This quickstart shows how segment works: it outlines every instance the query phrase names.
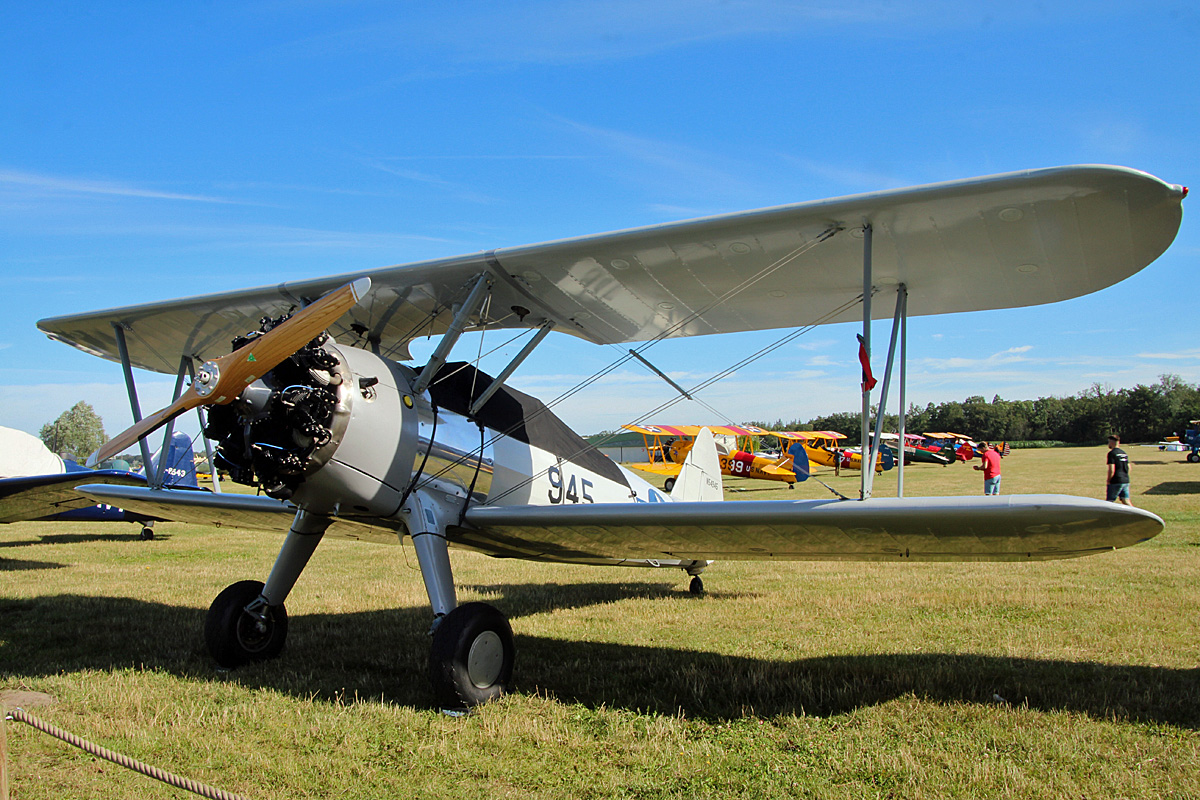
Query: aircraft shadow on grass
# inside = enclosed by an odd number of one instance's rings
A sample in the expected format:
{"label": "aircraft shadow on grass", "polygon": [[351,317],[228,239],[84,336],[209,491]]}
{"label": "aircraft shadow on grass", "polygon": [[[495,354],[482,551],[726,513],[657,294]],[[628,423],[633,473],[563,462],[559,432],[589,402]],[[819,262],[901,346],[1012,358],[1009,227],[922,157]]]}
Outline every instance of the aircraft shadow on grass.
{"label": "aircraft shadow on grass", "polygon": [[[519,656],[515,692],[551,696],[567,702],[719,720],[784,714],[835,715],[909,696],[940,703],[1006,703],[1044,711],[1068,710],[1104,720],[1115,718],[1200,729],[1200,670],[968,654],[906,653],[830,656],[778,661],[633,643],[604,643],[523,635],[517,622],[516,645]],[[42,676],[84,669],[156,669],[195,682],[234,681],[244,686],[345,702],[369,698],[422,708],[434,705],[428,681],[428,610],[423,607],[292,617],[287,648],[280,659],[231,671],[218,670],[208,656],[202,634],[205,610],[130,599],[62,595],[27,599],[0,599],[0,616],[5,629],[0,637],[0,674],[13,678]],[[655,584],[579,585],[566,607],[605,602],[624,597],[668,595],[669,589]],[[506,593],[517,616],[555,607],[551,591],[536,595],[527,585]],[[677,602],[693,602],[676,591]]]}
{"label": "aircraft shadow on grass", "polygon": [[[10,548],[57,544],[79,544],[95,542],[117,542],[121,541],[136,542],[142,541],[138,532],[128,532],[126,533],[72,533],[34,534],[17,538],[0,539],[0,548]],[[155,538],[165,541],[170,536],[160,533],[160,528],[155,528]]]}
{"label": "aircraft shadow on grass", "polygon": [[1200,481],[1169,481],[1160,483],[1146,490],[1145,494],[1150,495],[1167,495],[1200,494]]}
{"label": "aircraft shadow on grass", "polygon": [[66,564],[59,563],[7,558],[0,555],[0,573],[8,571],[41,570],[66,568]]}

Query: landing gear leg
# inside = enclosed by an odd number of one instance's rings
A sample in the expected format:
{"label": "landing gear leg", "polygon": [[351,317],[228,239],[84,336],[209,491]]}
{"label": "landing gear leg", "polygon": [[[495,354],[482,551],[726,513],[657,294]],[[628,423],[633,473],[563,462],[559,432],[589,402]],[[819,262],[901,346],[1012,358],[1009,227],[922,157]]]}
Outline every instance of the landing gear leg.
{"label": "landing gear leg", "polygon": [[[443,520],[448,518],[440,504],[416,492],[407,507],[414,547],[434,616],[429,666],[430,677],[438,704],[443,708],[458,710],[478,705],[498,697],[506,691],[510,682],[515,658],[515,649],[511,627],[503,614],[491,605],[475,602],[458,607]],[[417,524],[433,529],[420,532],[416,529]]]}
{"label": "landing gear leg", "polygon": [[700,575],[712,561],[695,561],[689,566],[684,567],[685,571],[692,576],[689,586],[689,593],[696,597],[704,594],[704,585]]}
{"label": "landing gear leg", "polygon": [[242,581],[231,585],[220,593],[210,607],[205,624],[205,640],[211,655],[223,667],[234,668],[247,663],[275,658],[282,651],[287,635],[287,617],[284,601],[313,553],[329,523],[329,518],[310,514],[302,509],[297,514],[266,584],[255,581]]}

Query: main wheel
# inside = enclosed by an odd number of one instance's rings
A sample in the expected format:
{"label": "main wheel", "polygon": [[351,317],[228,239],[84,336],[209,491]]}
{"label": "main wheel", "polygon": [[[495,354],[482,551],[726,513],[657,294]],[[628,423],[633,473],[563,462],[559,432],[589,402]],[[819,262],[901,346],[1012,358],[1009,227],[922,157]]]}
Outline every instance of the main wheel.
{"label": "main wheel", "polygon": [[141,529],[140,536],[141,540],[147,541],[154,539],[154,534],[152,528],[146,526]]}
{"label": "main wheel", "polygon": [[445,708],[461,708],[475,706],[496,698],[506,691],[511,678],[515,657],[515,648],[511,628],[505,616],[495,608],[485,603],[474,602],[460,606],[442,618],[434,632],[430,658],[430,675],[438,702]]}
{"label": "main wheel", "polygon": [[234,668],[247,663],[266,660],[277,657],[283,648],[287,632],[287,614],[283,605],[265,607],[262,619],[247,612],[245,608],[260,596],[264,585],[259,581],[247,580],[230,585],[215,598],[206,616],[205,637],[210,654],[223,667]]}
{"label": "main wheel", "polygon": [[1188,462],[1195,463],[1200,462],[1200,453],[1193,451],[1188,453],[1187,460]]}
{"label": "main wheel", "polygon": [[672,491],[676,483],[676,477],[670,477],[665,480],[664,485],[664,490],[669,493]]}
{"label": "main wheel", "polygon": [[689,593],[695,596],[701,596],[704,592],[704,585],[701,576],[697,575],[692,577],[689,587]]}

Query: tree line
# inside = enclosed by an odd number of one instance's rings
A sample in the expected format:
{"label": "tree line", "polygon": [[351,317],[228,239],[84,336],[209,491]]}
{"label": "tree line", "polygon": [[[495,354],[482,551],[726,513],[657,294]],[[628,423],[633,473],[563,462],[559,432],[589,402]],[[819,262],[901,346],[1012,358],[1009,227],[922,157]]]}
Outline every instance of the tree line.
{"label": "tree line", "polygon": [[[1175,375],[1163,375],[1155,384],[1115,389],[1096,384],[1071,397],[1045,397],[1034,400],[1004,400],[997,395],[989,402],[982,396],[972,396],[960,401],[927,404],[924,408],[910,404],[906,420],[906,431],[913,433],[952,431],[969,435],[978,440],[1001,441],[1053,441],[1081,445],[1103,443],[1109,434],[1115,432],[1125,441],[1137,442],[1156,441],[1173,434],[1182,435],[1190,420],[1200,418],[1200,385],[1190,384]],[[805,422],[798,420],[748,423],[771,430],[833,430],[847,435],[850,444],[860,444],[860,411],[852,411],[815,417]],[[898,431],[898,414],[888,413],[884,415],[884,431]]]}

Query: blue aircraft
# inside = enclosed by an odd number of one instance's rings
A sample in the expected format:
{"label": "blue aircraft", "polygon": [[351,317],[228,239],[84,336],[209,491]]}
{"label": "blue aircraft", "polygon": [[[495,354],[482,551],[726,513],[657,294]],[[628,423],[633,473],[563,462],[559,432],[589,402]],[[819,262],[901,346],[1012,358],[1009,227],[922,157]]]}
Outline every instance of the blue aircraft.
{"label": "blue aircraft", "polygon": [[[128,522],[142,525],[141,538],[145,540],[153,539],[153,524],[160,518],[132,512],[110,505],[99,504],[75,490],[77,485],[101,483],[132,486],[146,486],[149,482],[144,471],[134,472],[127,469],[89,469],[64,458],[62,473],[0,478],[0,523],[27,521],[105,521]],[[186,434],[177,431],[172,437],[162,472],[162,486],[180,489],[198,489],[191,438]],[[156,453],[151,459],[149,474],[158,476],[161,460]]]}

